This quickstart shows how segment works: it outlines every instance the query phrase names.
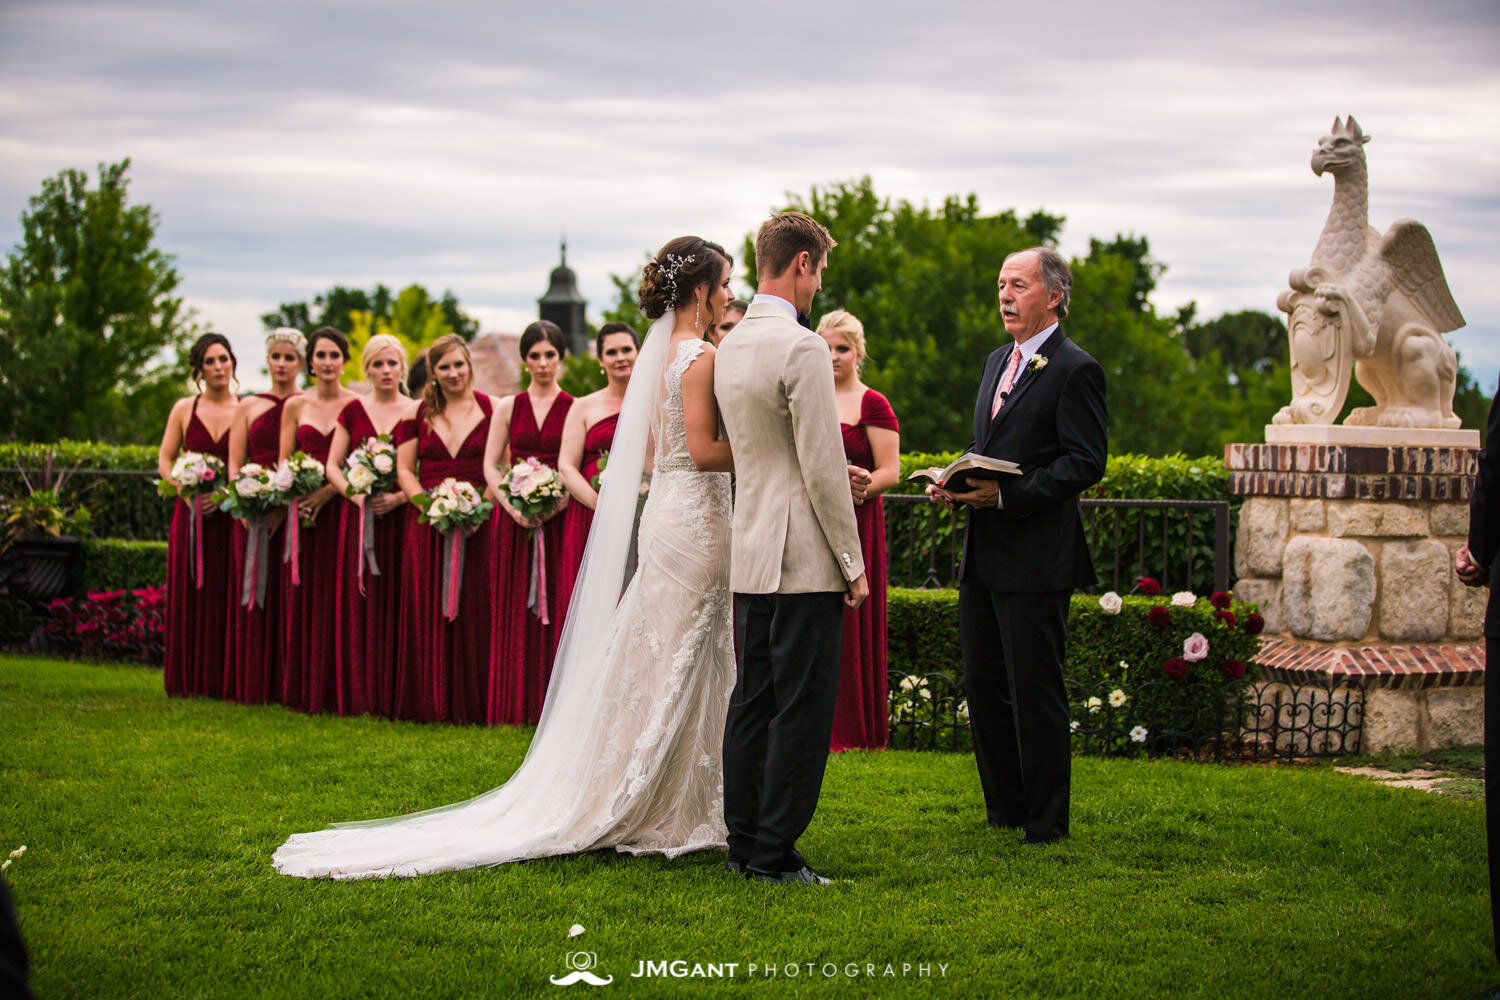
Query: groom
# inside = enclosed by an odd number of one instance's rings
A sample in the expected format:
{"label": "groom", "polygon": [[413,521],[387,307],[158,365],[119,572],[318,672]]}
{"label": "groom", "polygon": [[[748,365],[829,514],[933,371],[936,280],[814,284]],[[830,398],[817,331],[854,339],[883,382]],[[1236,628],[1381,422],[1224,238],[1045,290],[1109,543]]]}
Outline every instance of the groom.
{"label": "groom", "polygon": [[837,689],[844,606],[858,607],[869,594],[857,531],[826,343],[796,321],[809,311],[834,241],[822,224],[800,212],[782,212],[762,224],[755,241],[758,291],[739,325],[722,342],[715,362],[715,393],[734,456],[736,479],[730,581],[735,600],[737,681],[729,706],[723,749],[724,795],[730,871],[774,883],[830,884],[810,868],[794,845],[813,817],[826,764]]}

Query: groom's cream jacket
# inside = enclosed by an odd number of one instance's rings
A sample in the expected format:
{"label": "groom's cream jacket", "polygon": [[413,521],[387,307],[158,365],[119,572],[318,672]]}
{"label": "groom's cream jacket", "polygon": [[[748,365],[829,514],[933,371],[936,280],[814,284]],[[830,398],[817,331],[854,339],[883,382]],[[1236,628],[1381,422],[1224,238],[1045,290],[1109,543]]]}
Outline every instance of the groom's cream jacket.
{"label": "groom's cream jacket", "polygon": [[715,362],[715,392],[735,461],[735,485],[730,582],[733,592],[756,594],[843,591],[864,572],[836,403],[828,347],[820,337],[796,323],[775,303],[753,303],[743,318],[720,345]]}

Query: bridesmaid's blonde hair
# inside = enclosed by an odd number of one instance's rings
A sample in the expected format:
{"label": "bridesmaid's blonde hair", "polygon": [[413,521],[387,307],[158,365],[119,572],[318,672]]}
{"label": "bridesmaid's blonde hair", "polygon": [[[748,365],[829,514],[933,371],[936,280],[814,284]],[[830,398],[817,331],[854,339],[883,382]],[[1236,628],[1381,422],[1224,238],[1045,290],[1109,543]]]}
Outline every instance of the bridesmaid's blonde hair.
{"label": "bridesmaid's blonde hair", "polygon": [[827,332],[836,333],[844,337],[855,350],[858,363],[862,366],[867,356],[864,328],[860,320],[847,311],[841,309],[829,312],[820,319],[816,331],[820,336]]}
{"label": "bridesmaid's blonde hair", "polygon": [[398,378],[398,393],[407,394],[406,383],[409,367],[406,349],[399,339],[389,334],[376,334],[370,338],[361,351],[361,364],[364,375],[368,378],[370,367],[375,357],[382,351],[393,348],[399,357],[400,363]]}

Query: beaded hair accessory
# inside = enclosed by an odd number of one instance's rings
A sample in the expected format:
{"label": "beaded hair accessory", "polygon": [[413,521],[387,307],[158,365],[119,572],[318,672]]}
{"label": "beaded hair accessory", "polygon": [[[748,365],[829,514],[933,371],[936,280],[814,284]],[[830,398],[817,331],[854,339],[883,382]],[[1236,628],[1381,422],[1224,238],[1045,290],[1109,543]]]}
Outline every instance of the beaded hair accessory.
{"label": "beaded hair accessory", "polygon": [[280,327],[272,330],[265,338],[265,346],[268,352],[274,345],[283,344],[291,346],[300,358],[306,356],[306,338],[298,329],[286,327]]}
{"label": "beaded hair accessory", "polygon": [[665,257],[665,264],[658,264],[669,291],[668,307],[674,307],[680,302],[677,284],[677,277],[683,267],[695,261],[695,255],[680,256],[668,253]]}

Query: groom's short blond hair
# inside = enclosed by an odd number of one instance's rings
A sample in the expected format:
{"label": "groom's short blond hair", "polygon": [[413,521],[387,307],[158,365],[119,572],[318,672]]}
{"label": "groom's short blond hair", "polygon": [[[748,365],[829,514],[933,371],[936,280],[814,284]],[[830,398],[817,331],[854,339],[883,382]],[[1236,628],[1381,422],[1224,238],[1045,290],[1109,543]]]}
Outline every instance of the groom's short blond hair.
{"label": "groom's short blond hair", "polygon": [[761,225],[755,239],[755,263],[758,277],[775,278],[784,274],[800,253],[807,250],[815,266],[837,244],[826,228],[812,217],[797,211],[784,211],[774,215]]}

